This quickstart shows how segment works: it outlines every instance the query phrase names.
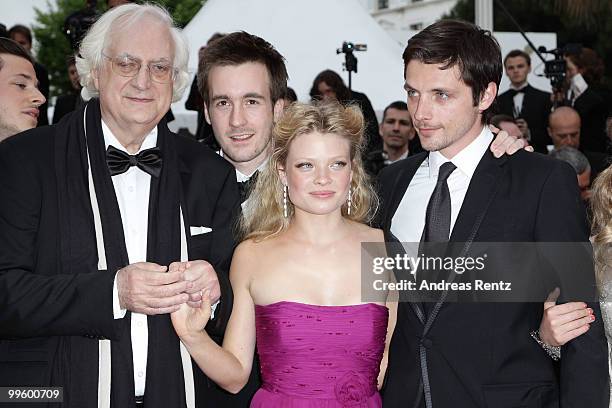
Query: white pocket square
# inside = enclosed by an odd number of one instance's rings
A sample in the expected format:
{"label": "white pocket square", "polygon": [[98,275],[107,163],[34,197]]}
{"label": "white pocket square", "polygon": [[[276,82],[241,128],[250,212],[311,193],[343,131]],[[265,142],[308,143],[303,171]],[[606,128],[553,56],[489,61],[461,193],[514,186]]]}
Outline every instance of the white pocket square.
{"label": "white pocket square", "polygon": [[203,226],[190,226],[190,232],[191,236],[194,236],[203,234],[208,233],[212,231],[212,228],[207,227]]}

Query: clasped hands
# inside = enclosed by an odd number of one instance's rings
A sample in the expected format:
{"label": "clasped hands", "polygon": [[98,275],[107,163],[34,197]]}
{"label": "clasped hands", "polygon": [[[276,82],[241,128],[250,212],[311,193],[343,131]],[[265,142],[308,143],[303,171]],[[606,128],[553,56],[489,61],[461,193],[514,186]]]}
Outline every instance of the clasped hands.
{"label": "clasped hands", "polygon": [[171,313],[177,311],[184,303],[193,308],[201,308],[203,293],[214,304],[220,297],[220,287],[216,272],[210,263],[202,260],[183,262],[173,262],[168,267],[148,262],[140,262],[128,265],[117,272],[116,280],[120,306],[124,309],[139,313],[150,315]]}

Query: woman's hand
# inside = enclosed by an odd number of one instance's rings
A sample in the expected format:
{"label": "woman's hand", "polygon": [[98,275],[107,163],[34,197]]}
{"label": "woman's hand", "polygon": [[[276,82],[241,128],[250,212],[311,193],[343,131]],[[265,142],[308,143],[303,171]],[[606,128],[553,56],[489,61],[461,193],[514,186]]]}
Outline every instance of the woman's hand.
{"label": "woman's hand", "polygon": [[198,307],[189,307],[186,303],[182,305],[178,311],[172,313],[171,316],[172,323],[177,334],[182,340],[193,338],[201,335],[211,316],[211,302],[210,293],[207,289],[202,295],[201,305]]}
{"label": "woman's hand", "polygon": [[497,128],[493,125],[489,125],[489,129],[494,133],[497,133],[494,140],[491,145],[490,148],[494,156],[498,158],[505,154],[511,155],[522,149],[530,152],[534,151],[533,147],[529,146],[527,142],[524,139],[511,136],[506,132]]}
{"label": "woman's hand", "polygon": [[582,302],[571,302],[557,305],[556,302],[560,292],[557,287],[549,296],[546,302],[544,302],[544,311],[539,330],[540,339],[546,344],[552,346],[563,346],[569,341],[585,333],[589,329],[590,325],[595,319],[592,309],[587,307],[586,303]]}

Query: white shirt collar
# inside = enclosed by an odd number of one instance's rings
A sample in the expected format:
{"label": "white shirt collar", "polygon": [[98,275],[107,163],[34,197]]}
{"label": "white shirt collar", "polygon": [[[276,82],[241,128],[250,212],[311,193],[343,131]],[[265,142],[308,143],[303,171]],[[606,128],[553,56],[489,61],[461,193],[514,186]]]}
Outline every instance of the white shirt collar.
{"label": "white shirt collar", "polygon": [[518,86],[514,86],[511,82],[509,88],[511,89],[518,90],[516,91],[521,90],[527,87],[528,86],[528,82],[526,81],[524,82]]}
{"label": "white shirt collar", "polygon": [[407,150],[400,156],[395,160],[388,160],[389,164],[394,163],[398,161],[402,160],[408,157],[408,150]]}
{"label": "white shirt collar", "polygon": [[588,85],[581,74],[579,73],[571,78],[570,90],[567,92],[574,95],[570,95],[573,97],[572,103],[576,99],[583,93],[585,92],[588,87]]}
{"label": "white shirt collar", "polygon": [[[102,119],[102,128],[105,144],[105,150],[110,145],[118,149],[130,154],[124,146],[117,140],[115,136],[105,122]],[[143,150],[157,146],[157,138],[158,134],[156,125],[149,134],[145,138],[140,148],[136,154]]]}
{"label": "white shirt collar", "polygon": [[484,126],[481,132],[473,141],[450,160],[445,157],[438,151],[430,152],[429,157],[429,174],[430,178],[437,178],[440,166],[446,162],[450,161],[466,176],[471,179],[478,164],[488,148],[493,139],[493,135],[488,126]]}
{"label": "white shirt collar", "polygon": [[247,181],[251,178],[254,173],[261,170],[265,167],[268,162],[268,161],[267,157],[258,167],[255,171],[248,175],[244,174],[237,169],[235,169],[236,173],[236,177],[238,182],[242,182]]}
{"label": "white shirt collar", "polygon": [[[257,168],[251,174],[247,175],[243,173],[236,168],[235,169],[237,182],[243,182],[247,181],[251,178],[254,173],[264,168],[268,161],[266,158]],[[224,157],[224,153],[222,149],[220,149],[218,153],[221,157]]]}

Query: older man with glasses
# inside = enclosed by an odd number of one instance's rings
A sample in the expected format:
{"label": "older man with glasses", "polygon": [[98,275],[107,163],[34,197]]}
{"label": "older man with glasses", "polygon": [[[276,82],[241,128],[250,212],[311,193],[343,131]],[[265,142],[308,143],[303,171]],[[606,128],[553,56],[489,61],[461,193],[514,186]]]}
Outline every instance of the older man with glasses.
{"label": "older man with glasses", "polygon": [[[227,272],[234,245],[231,232],[231,222],[239,208],[239,195],[232,166],[206,147],[171,133],[163,119],[172,102],[179,99],[187,84],[187,44],[166,11],[157,6],[129,4],[115,8],[103,15],[83,39],[76,62],[82,83],[93,99],[54,126],[27,131],[0,144],[0,289],[0,387],[63,387],[63,407],[193,407],[206,405],[206,378],[192,362],[173,331],[169,313],[183,307],[200,307],[202,292],[220,300],[217,316],[232,302]],[[213,319],[207,329],[215,336],[218,323]]]}

